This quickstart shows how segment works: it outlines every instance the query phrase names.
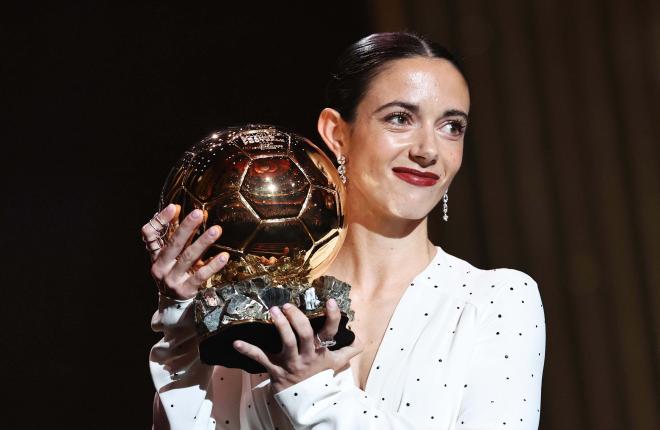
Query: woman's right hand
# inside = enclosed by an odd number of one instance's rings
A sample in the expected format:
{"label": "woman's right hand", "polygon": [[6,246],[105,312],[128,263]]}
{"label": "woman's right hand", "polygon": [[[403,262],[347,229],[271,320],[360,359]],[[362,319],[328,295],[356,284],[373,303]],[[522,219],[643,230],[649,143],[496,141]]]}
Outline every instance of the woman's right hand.
{"label": "woman's right hand", "polygon": [[[197,231],[203,220],[203,210],[195,209],[177,226],[173,233],[168,234],[170,238],[161,248],[150,251],[152,263],[151,273],[157,283],[160,293],[175,299],[189,299],[195,296],[202,285],[214,274],[221,270],[227,263],[229,256],[225,251],[204,262],[200,259],[206,249],[218,239],[222,232],[220,226],[214,225],[208,229],[190,245],[186,246],[193,234]],[[172,226],[181,208],[176,205],[170,204],[155,216],[164,224]],[[155,229],[153,219],[142,227],[141,232],[145,243],[156,243],[162,232]]]}

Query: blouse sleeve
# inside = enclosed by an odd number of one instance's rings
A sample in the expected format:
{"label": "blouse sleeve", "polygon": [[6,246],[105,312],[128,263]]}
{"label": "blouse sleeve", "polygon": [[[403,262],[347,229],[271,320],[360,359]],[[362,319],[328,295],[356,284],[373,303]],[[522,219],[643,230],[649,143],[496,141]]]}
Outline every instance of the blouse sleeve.
{"label": "blouse sleeve", "polygon": [[307,379],[276,393],[274,396],[291,422],[295,429],[311,429],[315,430],[336,429],[372,429],[421,430],[434,428],[417,422],[413,418],[380,409],[375,404],[365,393],[357,387],[343,388],[335,381],[333,370],[329,369],[318,373]]}
{"label": "blouse sleeve", "polygon": [[508,269],[497,269],[498,274],[504,271],[504,279],[498,277],[498,289],[481,307],[481,321],[471,365],[467,372],[468,377],[466,391],[459,414],[457,428],[462,430],[509,429],[537,429],[539,424],[542,376],[545,350],[545,328],[543,307],[536,282],[524,273]]}
{"label": "blouse sleeve", "polygon": [[213,415],[221,411],[220,405],[214,405],[212,381],[213,366],[206,365],[199,360],[197,335],[194,327],[192,299],[186,300],[176,300],[160,295],[158,309],[153,316],[151,323],[152,329],[156,332],[163,333],[163,338],[152,347],[149,358],[151,375],[156,389],[153,407],[153,429],[223,429],[223,423],[217,422]]}

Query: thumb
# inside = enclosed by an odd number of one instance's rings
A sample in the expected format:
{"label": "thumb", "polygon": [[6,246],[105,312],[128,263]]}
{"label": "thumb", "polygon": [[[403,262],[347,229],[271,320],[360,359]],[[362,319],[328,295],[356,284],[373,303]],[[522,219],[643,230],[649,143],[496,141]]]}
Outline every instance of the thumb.
{"label": "thumb", "polygon": [[356,337],[353,343],[349,345],[332,352],[333,353],[336,364],[335,368],[340,368],[347,364],[351,359],[361,353],[364,349],[362,342]]}

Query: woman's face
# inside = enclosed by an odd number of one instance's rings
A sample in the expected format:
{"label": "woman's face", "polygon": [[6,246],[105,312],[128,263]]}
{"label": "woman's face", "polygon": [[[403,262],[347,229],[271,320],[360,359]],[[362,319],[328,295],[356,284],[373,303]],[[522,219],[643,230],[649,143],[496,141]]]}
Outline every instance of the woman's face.
{"label": "woman's face", "polygon": [[372,80],[363,98],[357,107],[354,121],[348,125],[347,139],[343,150],[347,160],[346,168],[348,179],[349,203],[378,216],[415,220],[423,219],[438,204],[461,165],[464,136],[469,108],[469,95],[466,83],[459,71],[448,61],[435,58],[416,57],[391,61]]}

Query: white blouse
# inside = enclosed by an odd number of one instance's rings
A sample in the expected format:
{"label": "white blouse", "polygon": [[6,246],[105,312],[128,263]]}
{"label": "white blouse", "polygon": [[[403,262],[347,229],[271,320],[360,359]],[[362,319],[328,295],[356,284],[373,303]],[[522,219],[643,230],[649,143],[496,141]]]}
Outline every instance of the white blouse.
{"label": "white blouse", "polygon": [[437,247],[436,256],[406,289],[392,316],[374,360],[364,392],[355,385],[351,367],[335,375],[332,370],[323,371],[273,395],[267,373],[252,375],[241,370],[205,365],[199,361],[191,300],[176,301],[161,295],[158,309],[152,318],[152,329],[165,335],[150,351],[151,374],[157,391],[154,401],[154,428],[159,429],[434,429],[534,429],[538,427],[545,346],[545,329],[543,307],[536,283],[527,274],[511,269],[481,270]]}

